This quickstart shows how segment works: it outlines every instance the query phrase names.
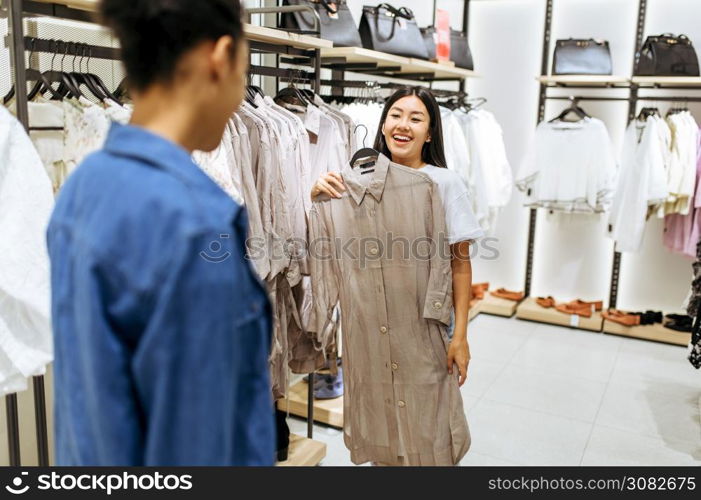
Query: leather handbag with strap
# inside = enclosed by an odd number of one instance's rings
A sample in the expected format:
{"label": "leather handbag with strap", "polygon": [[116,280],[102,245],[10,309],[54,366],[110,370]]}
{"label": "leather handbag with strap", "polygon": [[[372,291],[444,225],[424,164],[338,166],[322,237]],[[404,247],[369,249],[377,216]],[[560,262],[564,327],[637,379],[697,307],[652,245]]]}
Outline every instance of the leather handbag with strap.
{"label": "leather handbag with strap", "polygon": [[640,51],[636,56],[636,66],[635,75],[640,76],[699,76],[699,64],[696,52],[689,38],[684,35],[675,36],[672,34],[666,33],[658,36],[649,36],[645,41]]}
{"label": "leather handbag with strap", "polygon": [[405,7],[398,9],[387,3],[383,3],[376,6],[364,6],[359,31],[364,48],[406,57],[428,59],[426,47],[412,11]]}
{"label": "leather handbag with strap", "polygon": [[[320,38],[332,41],[335,46],[348,47],[361,47],[362,45],[359,33],[354,20],[345,0],[284,0],[284,5],[298,6],[303,5],[308,5],[313,7],[319,15]],[[281,28],[292,31],[312,31],[314,27],[313,13],[307,11],[287,13],[282,15]]]}
{"label": "leather handbag with strap", "polygon": [[552,75],[612,75],[612,63],[609,45],[608,41],[603,40],[585,39],[575,39],[572,38],[556,41],[553,60]]}

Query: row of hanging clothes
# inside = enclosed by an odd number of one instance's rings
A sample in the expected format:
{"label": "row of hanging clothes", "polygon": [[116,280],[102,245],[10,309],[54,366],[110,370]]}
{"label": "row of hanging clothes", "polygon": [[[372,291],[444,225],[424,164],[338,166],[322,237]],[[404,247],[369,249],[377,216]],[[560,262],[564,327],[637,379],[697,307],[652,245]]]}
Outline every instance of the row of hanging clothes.
{"label": "row of hanging clothes", "polygon": [[693,258],[701,232],[701,198],[697,181],[701,158],[699,126],[686,108],[673,106],[664,117],[657,108],[644,107],[626,129],[619,162],[605,124],[580,107],[577,99],[571,99],[571,105],[550,121],[540,123],[520,167],[516,182],[517,187],[526,194],[526,206],[564,212],[593,213],[608,213],[607,236],[615,241],[617,251],[639,253],[642,243],[646,222],[650,217],[665,218],[664,245],[671,250]]}
{"label": "row of hanging clothes", "polygon": [[329,105],[319,96],[310,91],[293,85],[282,90],[274,97],[266,96],[259,87],[248,86],[245,100],[229,121],[220,146],[210,153],[195,152],[192,159],[232,198],[247,207],[250,229],[247,252],[260,278],[266,283],[273,306],[274,324],[273,345],[270,360],[274,398],[279,399],[287,394],[290,370],[294,373],[310,373],[323,367],[328,356],[335,358],[338,317],[333,327],[323,332],[313,332],[310,319],[313,304],[306,256],[307,246],[307,215],[311,207],[310,193],[314,183],[325,172],[339,172],[356,148],[355,124],[351,117]]}
{"label": "row of hanging clothes", "polygon": [[610,235],[614,240],[619,251],[638,252],[642,244],[646,220],[651,217],[664,218],[665,226],[663,241],[666,247],[675,252],[694,257],[701,232],[700,222],[701,195],[697,195],[697,172],[701,165],[701,155],[699,127],[687,108],[676,107],[669,109],[664,118],[657,108],[645,107],[628,127],[624,138],[619,177],[610,219]]}
{"label": "row of hanging clothes", "polygon": [[[52,183],[53,190],[56,194],[67,177],[87,155],[100,148],[106,139],[112,121],[127,123],[131,116],[132,109],[124,81],[112,92],[102,78],[90,71],[91,47],[84,44],[51,40],[50,44],[53,51],[48,71],[41,71],[31,67],[27,68],[27,81],[33,85],[27,96],[30,131],[30,136]],[[13,86],[3,100],[4,105],[14,112],[16,90]],[[31,64],[36,39],[30,39],[28,44],[30,51],[29,60]]]}

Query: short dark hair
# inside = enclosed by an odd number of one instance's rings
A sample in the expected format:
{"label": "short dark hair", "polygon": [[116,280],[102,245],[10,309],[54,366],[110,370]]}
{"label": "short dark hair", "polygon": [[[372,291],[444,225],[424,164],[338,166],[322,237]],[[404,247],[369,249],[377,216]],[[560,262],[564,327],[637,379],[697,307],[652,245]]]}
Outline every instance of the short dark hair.
{"label": "short dark hair", "polygon": [[399,89],[387,99],[381,117],[374,145],[375,149],[391,159],[391,153],[386,143],[382,129],[389,111],[396,101],[404,97],[413,95],[418,97],[424,104],[428,111],[430,120],[429,129],[431,141],[424,144],[422,151],[422,161],[438,167],[447,168],[447,163],[445,157],[443,141],[442,123],[439,105],[430,90],[424,87],[416,86],[408,86]]}
{"label": "short dark hair", "polygon": [[223,36],[231,35],[236,43],[243,35],[243,9],[239,0],[101,0],[99,12],[103,23],[114,31],[121,44],[122,58],[126,68],[128,83],[132,89],[142,90],[154,83],[165,83],[170,81],[174,75],[177,64],[182,55],[204,40],[217,40]]}

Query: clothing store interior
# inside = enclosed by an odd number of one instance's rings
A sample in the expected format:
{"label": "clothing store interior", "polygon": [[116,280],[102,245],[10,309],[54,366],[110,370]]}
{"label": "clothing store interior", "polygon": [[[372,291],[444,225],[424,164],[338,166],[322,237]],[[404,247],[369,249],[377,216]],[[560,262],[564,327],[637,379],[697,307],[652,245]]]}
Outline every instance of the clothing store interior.
{"label": "clothing store interior", "polygon": [[[700,466],[701,462],[701,44],[701,3],[694,0],[400,0],[379,4],[358,0],[174,0],[0,0],[0,447],[0,464],[18,466],[242,465],[285,466]],[[193,29],[171,32],[191,20]]]}

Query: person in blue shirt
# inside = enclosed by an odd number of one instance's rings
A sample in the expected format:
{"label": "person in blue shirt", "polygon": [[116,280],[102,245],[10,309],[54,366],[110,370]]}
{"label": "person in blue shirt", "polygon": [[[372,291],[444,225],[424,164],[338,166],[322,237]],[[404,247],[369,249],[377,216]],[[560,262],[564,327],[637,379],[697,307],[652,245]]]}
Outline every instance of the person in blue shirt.
{"label": "person in blue shirt", "polygon": [[271,391],[267,361],[270,347],[271,312],[266,293],[246,257],[247,218],[245,210],[233,201],[191,161],[190,152],[217,148],[228,120],[243,98],[249,51],[243,35],[242,8],[237,0],[180,0],[102,0],[99,14],[119,39],[134,107],[130,125],[113,125],[103,149],[88,157],[62,188],[47,232],[51,262],[52,310],[55,345],[55,418],[56,460],[58,465],[128,466],[133,465],[273,465],[275,444]]}

